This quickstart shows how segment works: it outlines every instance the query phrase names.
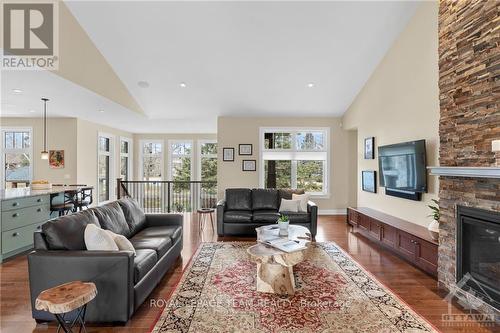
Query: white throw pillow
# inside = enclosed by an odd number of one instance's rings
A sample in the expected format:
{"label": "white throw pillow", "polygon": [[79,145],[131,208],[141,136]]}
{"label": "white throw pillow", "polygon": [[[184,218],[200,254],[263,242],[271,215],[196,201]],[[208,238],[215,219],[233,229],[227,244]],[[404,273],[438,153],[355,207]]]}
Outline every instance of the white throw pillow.
{"label": "white throw pillow", "polygon": [[281,199],[281,203],[280,205],[279,212],[298,212],[299,210],[299,208],[300,200],[291,200]]}
{"label": "white throw pillow", "polygon": [[105,230],[113,239],[115,243],[120,251],[130,251],[134,253],[135,256],[137,254],[136,253],[135,249],[132,244],[125,236],[118,234],[111,232],[113,231]]}
{"label": "white throw pillow", "polygon": [[84,239],[87,249],[87,250],[110,251],[119,251],[118,247],[112,237],[109,233],[93,224],[88,224],[85,229],[84,234]]}
{"label": "white throw pillow", "polygon": [[309,200],[310,196],[309,194],[292,194],[292,200],[300,200],[299,209],[300,212],[307,212],[307,204]]}

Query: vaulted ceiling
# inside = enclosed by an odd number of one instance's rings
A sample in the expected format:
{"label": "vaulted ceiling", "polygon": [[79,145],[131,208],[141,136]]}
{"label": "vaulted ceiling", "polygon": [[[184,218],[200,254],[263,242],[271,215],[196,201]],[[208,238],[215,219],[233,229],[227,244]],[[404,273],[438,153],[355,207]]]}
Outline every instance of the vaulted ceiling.
{"label": "vaulted ceiling", "polygon": [[[69,11],[83,29],[97,52],[90,55],[79,52],[77,43],[72,47],[74,52],[60,55],[79,59],[70,66],[82,66],[71,69],[81,77],[38,72],[29,73],[9,72],[2,76],[2,111],[9,109],[3,105],[16,105],[6,114],[22,116],[38,103],[40,92],[59,97],[57,113],[62,116],[75,116],[134,132],[216,132],[216,116],[338,116],[343,114],[415,11],[416,2],[206,2],[130,1],[66,1]],[[15,88],[23,89],[26,94],[13,96],[10,92]],[[97,88],[93,89],[91,77],[98,78]],[[105,63],[93,66],[99,55]],[[109,63],[109,71],[103,72],[102,67]],[[81,36],[76,41],[86,39]]]}

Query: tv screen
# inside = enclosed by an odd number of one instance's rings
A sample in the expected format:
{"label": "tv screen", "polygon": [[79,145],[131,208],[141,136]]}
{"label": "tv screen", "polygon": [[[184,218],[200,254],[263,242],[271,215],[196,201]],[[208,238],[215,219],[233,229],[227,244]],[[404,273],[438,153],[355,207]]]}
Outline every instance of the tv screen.
{"label": "tv screen", "polygon": [[390,189],[402,191],[421,193],[427,191],[426,153],[425,144],[425,140],[414,141],[378,147],[379,159],[379,176],[380,186]]}

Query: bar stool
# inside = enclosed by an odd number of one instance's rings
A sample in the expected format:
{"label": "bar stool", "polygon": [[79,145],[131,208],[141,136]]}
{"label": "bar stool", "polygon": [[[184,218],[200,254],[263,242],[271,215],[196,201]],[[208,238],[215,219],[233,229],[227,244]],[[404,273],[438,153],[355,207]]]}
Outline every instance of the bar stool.
{"label": "bar stool", "polygon": [[86,185],[69,185],[72,186],[79,186],[81,187],[76,197],[75,203],[75,211],[81,211],[85,208],[86,209],[92,204],[93,200],[93,188]]}
{"label": "bar stool", "polygon": [[59,217],[60,216],[66,215],[68,214],[75,211],[75,203],[77,192],[76,190],[69,190],[64,192],[64,198],[62,203],[58,203],[54,204],[53,202],[54,198],[58,197],[58,193],[52,194],[51,193],[51,197],[50,201],[51,203],[50,207],[51,213],[53,212],[57,212]]}
{"label": "bar stool", "polygon": [[213,233],[214,231],[213,213],[215,212],[215,209],[211,208],[202,208],[197,210],[198,215],[199,229],[199,234],[204,228],[204,224],[208,222],[208,219],[207,214],[210,218],[210,224],[212,228]]}

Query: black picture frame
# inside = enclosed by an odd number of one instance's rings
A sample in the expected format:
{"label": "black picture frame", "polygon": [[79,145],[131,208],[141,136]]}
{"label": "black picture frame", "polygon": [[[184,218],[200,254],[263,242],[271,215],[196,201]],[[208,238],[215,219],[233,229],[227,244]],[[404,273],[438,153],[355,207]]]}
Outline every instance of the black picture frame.
{"label": "black picture frame", "polygon": [[376,171],[366,170],[362,172],[362,190],[367,192],[376,193],[377,193],[377,190]]}
{"label": "black picture frame", "polygon": [[[234,154],[235,156],[234,148],[230,147],[227,147],[223,148],[223,161],[234,162]],[[226,152],[232,157],[226,158],[226,157]]]}
{"label": "black picture frame", "polygon": [[[256,171],[256,160],[242,160],[242,171]],[[248,163],[250,163],[250,167],[248,167]]]}
{"label": "black picture frame", "polygon": [[364,159],[375,159],[375,138],[373,137],[369,137],[364,139]]}
{"label": "black picture frame", "polygon": [[[238,151],[240,156],[249,156],[253,155],[253,145],[251,144],[239,144]],[[245,149],[249,149],[249,152],[242,152],[242,148]]]}

